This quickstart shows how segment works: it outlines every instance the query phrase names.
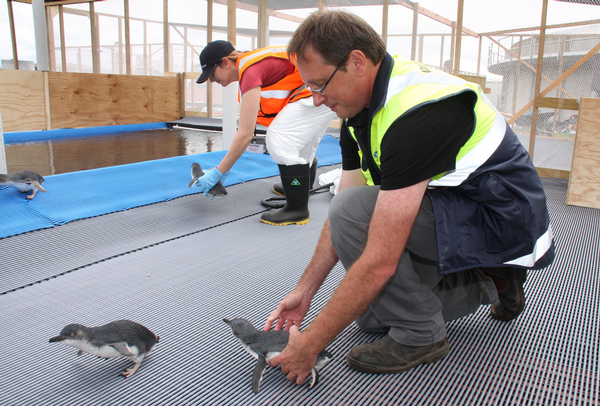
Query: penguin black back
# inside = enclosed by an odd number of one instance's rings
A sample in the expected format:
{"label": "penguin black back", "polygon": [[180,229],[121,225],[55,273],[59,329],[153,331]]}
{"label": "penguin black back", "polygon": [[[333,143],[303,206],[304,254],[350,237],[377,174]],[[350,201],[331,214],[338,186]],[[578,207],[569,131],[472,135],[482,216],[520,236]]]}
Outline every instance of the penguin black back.
{"label": "penguin black back", "polygon": [[145,356],[149,354],[159,341],[159,337],[144,326],[130,320],[119,320],[96,327],[89,327],[79,324],[70,324],[64,327],[59,336],[53,337],[48,342],[61,342],[66,345],[78,348],[77,356],[85,352],[104,358],[126,357],[136,364],[133,368],[125,370],[121,375],[127,378],[131,376],[136,372]]}

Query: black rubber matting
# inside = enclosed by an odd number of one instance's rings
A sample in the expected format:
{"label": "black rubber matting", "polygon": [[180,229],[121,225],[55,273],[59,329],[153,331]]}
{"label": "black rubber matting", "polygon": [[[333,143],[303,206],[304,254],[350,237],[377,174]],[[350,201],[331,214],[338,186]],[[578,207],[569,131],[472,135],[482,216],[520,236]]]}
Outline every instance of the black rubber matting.
{"label": "black rubber matting", "polygon": [[[305,226],[274,227],[260,223],[255,201],[241,208],[228,208],[224,199],[212,201],[235,215],[212,221],[193,197],[75,222],[71,230],[60,227],[14,237],[43,235],[44,239],[21,240],[22,246],[6,246],[13,236],[0,241],[0,248],[6,265],[7,247],[24,260],[13,262],[15,274],[38,272],[21,280],[36,282],[41,274],[59,276],[30,285],[18,281],[0,297],[0,405],[334,405],[594,405],[599,403],[598,356],[600,346],[598,304],[600,210],[565,206],[567,183],[561,180],[544,179],[557,246],[557,259],[548,270],[531,272],[526,286],[527,305],[521,317],[507,324],[490,319],[488,306],[467,317],[448,323],[450,353],[443,361],[396,375],[370,375],[352,371],[343,360],[347,351],[356,344],[377,339],[380,335],[363,333],[353,323],[328,348],[335,357],[321,372],[320,383],[312,389],[288,382],[278,369],[267,369],[259,395],[251,391],[251,376],[254,362],[235,339],[222,318],[246,317],[260,327],[280,300],[294,285],[311,257],[332,197],[326,192],[310,198],[311,222]],[[67,324],[76,322],[92,326],[127,317],[146,325],[162,339],[132,378],[125,379],[117,375],[132,364],[126,359],[102,360],[88,354],[77,357],[75,348],[47,342]],[[327,300],[345,273],[338,264],[313,302],[307,325]],[[134,215],[141,213],[128,234],[118,230],[128,224],[117,215]],[[164,223],[156,234],[143,218],[161,216]],[[265,196],[263,185],[271,184],[274,179],[246,183],[260,186],[259,196]],[[104,247],[94,253],[85,242]],[[93,220],[107,224],[87,227]],[[69,247],[79,241],[83,249]],[[193,212],[207,216],[197,220]]]}

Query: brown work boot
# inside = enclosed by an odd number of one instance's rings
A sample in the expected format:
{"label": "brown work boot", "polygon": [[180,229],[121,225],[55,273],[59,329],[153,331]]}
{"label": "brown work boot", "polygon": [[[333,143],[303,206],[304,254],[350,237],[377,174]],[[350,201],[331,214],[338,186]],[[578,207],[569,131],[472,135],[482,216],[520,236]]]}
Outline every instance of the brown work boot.
{"label": "brown work boot", "polygon": [[353,347],[346,356],[346,360],[349,366],[358,371],[369,373],[388,374],[404,372],[419,365],[424,363],[429,364],[443,359],[449,352],[449,346],[447,338],[444,339],[434,344],[422,346],[411,346],[402,344],[397,342],[387,333],[384,337],[374,342],[360,345]]}
{"label": "brown work boot", "polygon": [[520,315],[524,309],[525,303],[525,298],[523,285],[526,280],[527,272],[525,269],[511,268],[501,268],[502,272],[497,272],[497,269],[489,270],[485,269],[484,273],[492,278],[498,291],[498,300],[490,307],[490,314],[493,319],[501,321],[509,321],[514,319]]}

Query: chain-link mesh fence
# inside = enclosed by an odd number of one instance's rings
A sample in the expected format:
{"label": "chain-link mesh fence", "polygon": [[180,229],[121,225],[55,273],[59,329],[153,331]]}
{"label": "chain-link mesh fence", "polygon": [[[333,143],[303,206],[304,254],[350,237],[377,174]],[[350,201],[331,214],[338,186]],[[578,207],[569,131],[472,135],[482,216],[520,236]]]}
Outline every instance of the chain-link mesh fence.
{"label": "chain-link mesh fence", "polygon": [[[404,0],[244,0],[235,2],[235,46],[240,50],[250,50],[261,46],[286,44],[302,19],[319,8],[341,8],[364,17],[384,38],[391,54],[400,54],[430,66],[460,75],[485,77],[485,92],[513,127],[539,167],[569,171],[577,122],[577,105],[565,103],[555,107],[556,100],[548,100],[544,103],[534,102],[540,38],[544,45],[540,92],[545,98],[575,101],[582,97],[599,97],[600,93],[600,6],[553,0],[548,1],[546,31],[541,31],[544,0],[499,0],[495,1],[457,0],[412,2]],[[53,35],[52,70],[114,74],[159,75],[187,72],[185,83],[185,115],[221,116],[221,86],[207,84],[197,85],[193,79],[200,72],[199,55],[208,40],[228,39],[228,0],[198,1],[175,0],[163,1],[113,0],[109,2],[48,7],[48,21]],[[92,25],[97,26],[97,51],[92,50]],[[261,6],[266,10],[266,19],[261,23]],[[168,22],[168,30],[164,29],[165,14]],[[535,130],[531,131],[532,121],[537,121]],[[537,117],[533,110],[539,107]]]}

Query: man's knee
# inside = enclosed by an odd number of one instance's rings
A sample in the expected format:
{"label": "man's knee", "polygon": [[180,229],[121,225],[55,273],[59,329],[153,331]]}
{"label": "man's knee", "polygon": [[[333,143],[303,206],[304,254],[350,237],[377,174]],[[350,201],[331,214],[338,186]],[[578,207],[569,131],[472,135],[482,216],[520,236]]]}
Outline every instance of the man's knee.
{"label": "man's knee", "polygon": [[348,216],[347,210],[348,203],[351,199],[352,193],[349,191],[352,189],[346,189],[337,193],[331,201],[329,207],[328,217],[330,226],[331,228],[336,227]]}
{"label": "man's knee", "polygon": [[379,191],[379,187],[369,186],[361,186],[359,187],[353,187],[345,189],[337,193],[330,203],[328,216],[331,227],[345,223],[356,224],[369,223],[372,215]]}

